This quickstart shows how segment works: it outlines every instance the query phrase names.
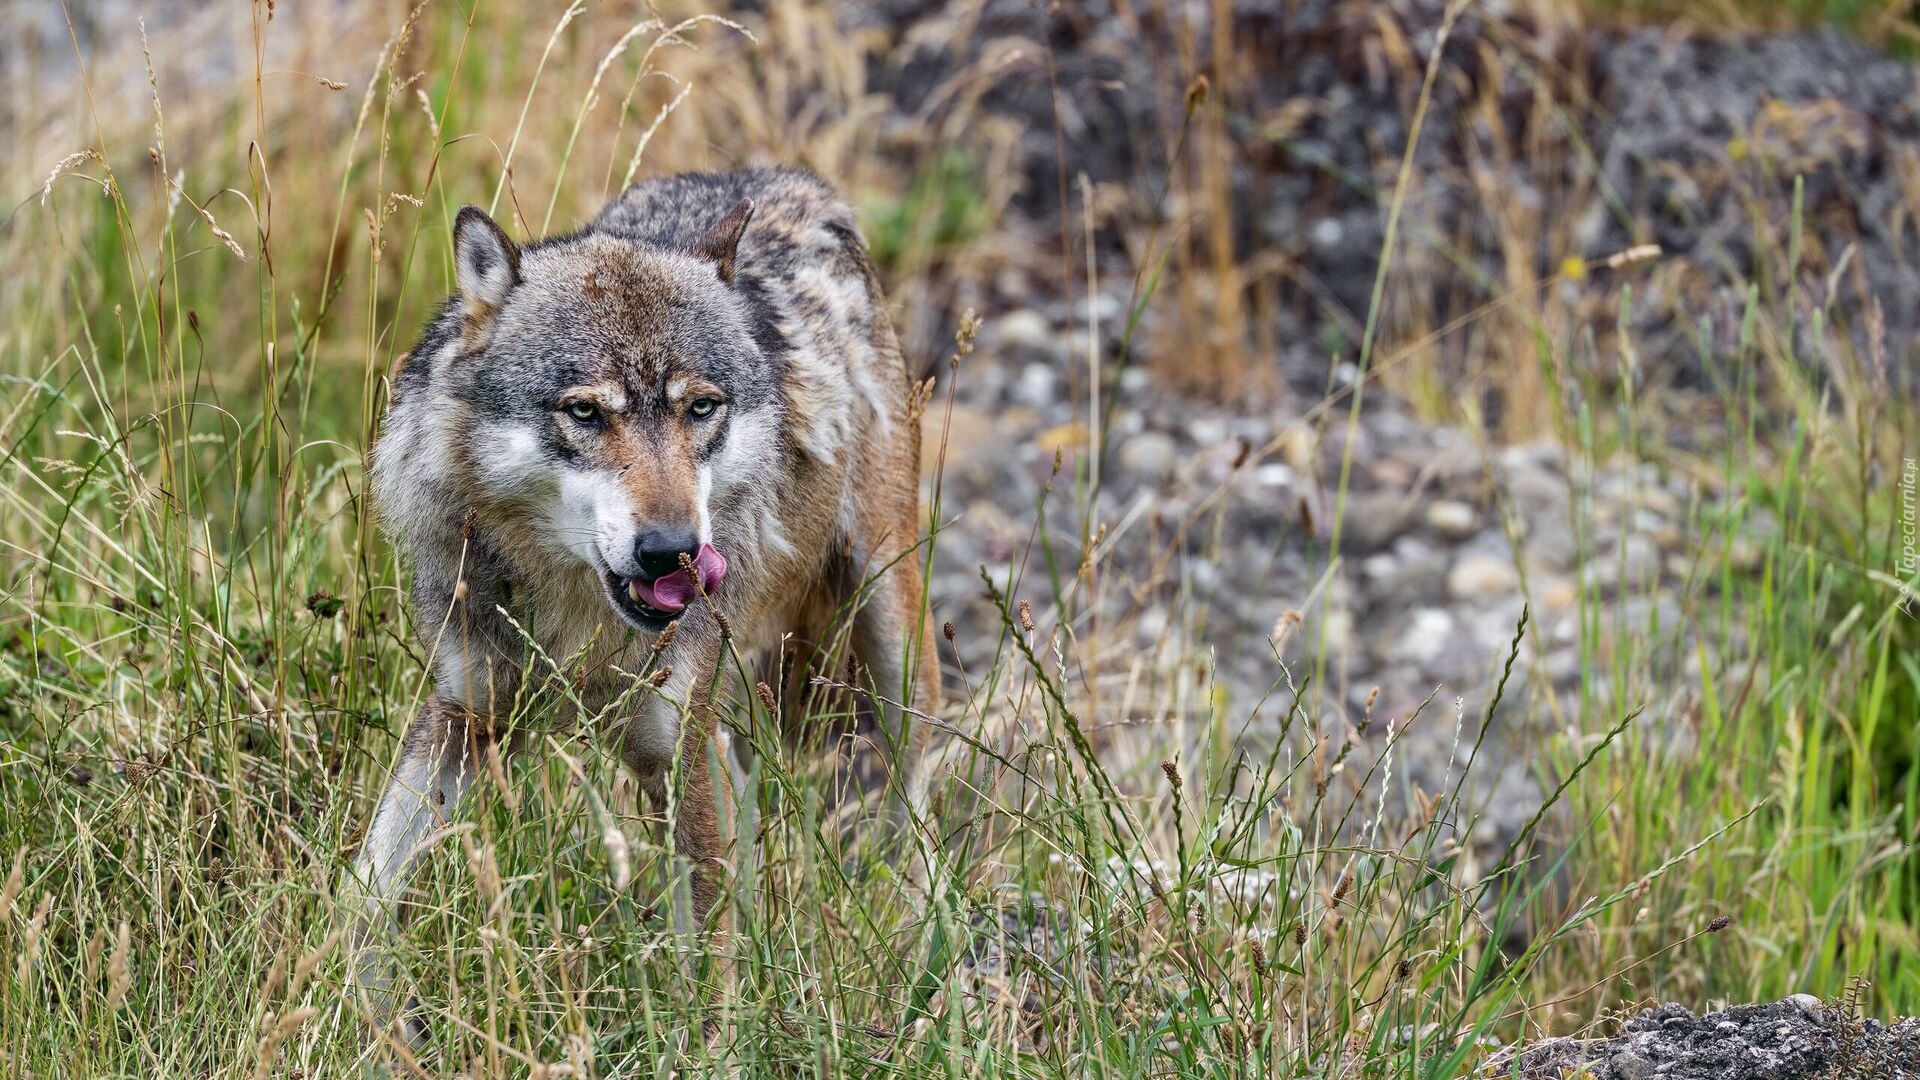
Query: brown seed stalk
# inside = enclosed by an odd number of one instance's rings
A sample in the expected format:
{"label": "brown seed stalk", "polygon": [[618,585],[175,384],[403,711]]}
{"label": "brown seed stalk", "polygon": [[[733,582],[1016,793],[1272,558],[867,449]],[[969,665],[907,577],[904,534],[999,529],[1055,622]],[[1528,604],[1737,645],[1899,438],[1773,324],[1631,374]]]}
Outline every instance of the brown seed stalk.
{"label": "brown seed stalk", "polygon": [[653,655],[657,655],[663,651],[672,643],[680,624],[676,621],[668,624],[659,634],[653,643],[651,651]]}
{"label": "brown seed stalk", "polygon": [[1206,105],[1210,92],[1210,81],[1206,75],[1202,74],[1195,77],[1186,90],[1185,99],[1185,108],[1187,113],[1190,117]]}

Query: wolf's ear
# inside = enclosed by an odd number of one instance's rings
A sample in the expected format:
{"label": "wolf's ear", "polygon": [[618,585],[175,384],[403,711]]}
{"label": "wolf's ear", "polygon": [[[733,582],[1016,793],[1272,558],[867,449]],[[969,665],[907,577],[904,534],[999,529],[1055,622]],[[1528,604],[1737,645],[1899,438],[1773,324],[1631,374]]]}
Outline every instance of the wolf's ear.
{"label": "wolf's ear", "polygon": [[739,242],[753,214],[754,205],[751,199],[743,198],[721,219],[713,225],[694,243],[693,250],[695,254],[715,263],[718,278],[732,286],[735,276],[735,261]]}
{"label": "wolf's ear", "polygon": [[487,316],[502,306],[512,288],[519,283],[519,251],[507,235],[483,210],[468,204],[457,213],[454,228],[455,278],[457,288],[469,315],[477,318]]}

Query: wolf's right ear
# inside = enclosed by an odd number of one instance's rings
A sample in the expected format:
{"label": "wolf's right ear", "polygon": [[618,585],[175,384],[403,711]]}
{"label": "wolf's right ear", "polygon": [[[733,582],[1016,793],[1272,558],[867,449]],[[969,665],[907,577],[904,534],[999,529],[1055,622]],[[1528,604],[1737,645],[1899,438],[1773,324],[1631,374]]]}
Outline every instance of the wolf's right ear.
{"label": "wolf's right ear", "polygon": [[485,318],[502,306],[513,287],[519,283],[519,251],[498,224],[477,206],[467,205],[458,212],[454,227],[455,279],[458,292],[470,318]]}
{"label": "wolf's right ear", "polygon": [[708,228],[704,234],[694,242],[693,249],[695,254],[714,263],[717,274],[721,281],[730,286],[734,283],[738,244],[753,215],[754,205],[750,198],[742,198],[725,216]]}

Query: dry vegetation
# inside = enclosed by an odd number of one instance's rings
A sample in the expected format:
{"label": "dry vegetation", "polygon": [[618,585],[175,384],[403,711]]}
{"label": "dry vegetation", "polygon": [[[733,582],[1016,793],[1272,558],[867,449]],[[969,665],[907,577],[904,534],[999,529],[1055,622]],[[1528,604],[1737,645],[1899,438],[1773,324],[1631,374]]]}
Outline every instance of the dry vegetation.
{"label": "dry vegetation", "polygon": [[[1021,181],[1007,163],[1022,132],[977,105],[998,82],[1045,66],[1038,54],[989,55],[947,77],[909,124],[867,87],[875,36],[842,31],[829,4],[779,3],[734,21],[676,7],[425,3],[412,10],[351,0],[180,11],[148,33],[117,3],[21,39],[3,73],[0,409],[0,1073],[17,1076],[346,1076],[371,1061],[425,1074],[621,1076],[737,1066],[750,1075],[1462,1075],[1497,1041],[1579,1030],[1635,1003],[1839,993],[1856,974],[1878,1012],[1920,1009],[1916,634],[1892,587],[1890,478],[1919,445],[1872,336],[1835,332],[1824,368],[1798,361],[1791,286],[1750,307],[1733,367],[1753,375],[1684,407],[1636,400],[1631,335],[1589,336],[1593,310],[1632,305],[1624,276],[1590,295],[1543,287],[1635,269],[1582,264],[1553,203],[1502,208],[1497,296],[1439,319],[1407,296],[1425,268],[1397,260],[1414,155],[1382,198],[1384,267],[1345,347],[1366,378],[1298,411],[1315,438],[1359,422],[1367,393],[1396,392],[1488,439],[1546,437],[1585,469],[1640,458],[1698,476],[1697,663],[1618,634],[1597,600],[1581,621],[1590,693],[1525,695],[1525,670],[1446,690],[1419,713],[1322,725],[1315,638],[1284,618],[1269,641],[1282,738],[1249,744],[1246,713],[1211,709],[1205,650],[1137,674],[1126,690],[1137,714],[1174,720],[1109,731],[1091,670],[1130,638],[1081,618],[1108,582],[1098,528],[1053,539],[1065,572],[1044,574],[1037,544],[980,573],[999,610],[989,667],[949,665],[938,814],[920,836],[933,887],[903,881],[860,829],[845,831],[806,755],[767,744],[744,798],[731,934],[695,943],[667,929],[663,855],[613,766],[577,733],[524,716],[547,755],[501,763],[425,862],[400,958],[434,1027],[426,1054],[365,1040],[330,900],[411,707],[426,690],[394,559],[364,509],[362,467],[393,361],[449,284],[448,225],[461,203],[480,203],[523,237],[572,226],[635,175],[773,159],[812,165],[859,202],[907,339],[942,380],[927,419],[935,438],[969,363],[942,364],[968,284],[1012,272],[1045,279],[1071,304],[1101,275],[1134,282],[1126,329],[1096,350],[1256,405],[1285,399],[1266,330],[1287,268],[1244,248],[1230,201],[1236,72],[1259,62],[1225,33],[1187,41],[1164,167],[1124,185],[1070,191],[1058,239],[1003,223]],[[1550,801],[1487,859],[1475,853],[1478,756],[1501,708],[1547,718],[1538,771]],[[1440,791],[1409,790],[1397,748],[1411,723],[1452,727],[1462,763]],[[1575,152],[1546,102],[1526,137],[1487,146],[1491,156]],[[1669,725],[1636,725],[1634,708],[1680,678],[1690,706]],[[1086,506],[1091,478],[1075,445],[1049,498]],[[1713,444],[1667,445],[1674,412],[1716,416]],[[1418,88],[1449,75],[1410,46],[1390,58]],[[1496,423],[1455,380],[1506,392]],[[924,32],[964,36],[971,10],[959,5]],[[743,694],[732,721],[754,739],[756,702]],[[1572,358],[1606,358],[1625,378],[1595,378]],[[1798,258],[1798,220],[1767,222]],[[1466,178],[1497,203],[1497,170]]]}

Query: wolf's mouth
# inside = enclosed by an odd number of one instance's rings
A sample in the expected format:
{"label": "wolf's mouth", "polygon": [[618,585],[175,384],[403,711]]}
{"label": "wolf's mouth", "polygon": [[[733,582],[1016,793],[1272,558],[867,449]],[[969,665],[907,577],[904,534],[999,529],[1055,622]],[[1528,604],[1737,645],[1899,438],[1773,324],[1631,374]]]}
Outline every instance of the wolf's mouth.
{"label": "wolf's mouth", "polygon": [[643,628],[660,629],[680,616],[697,597],[715,590],[727,573],[727,560],[710,545],[702,545],[694,560],[694,568],[699,580],[697,586],[692,575],[679,570],[654,578],[626,577],[607,572],[605,582],[615,608],[630,621]]}

